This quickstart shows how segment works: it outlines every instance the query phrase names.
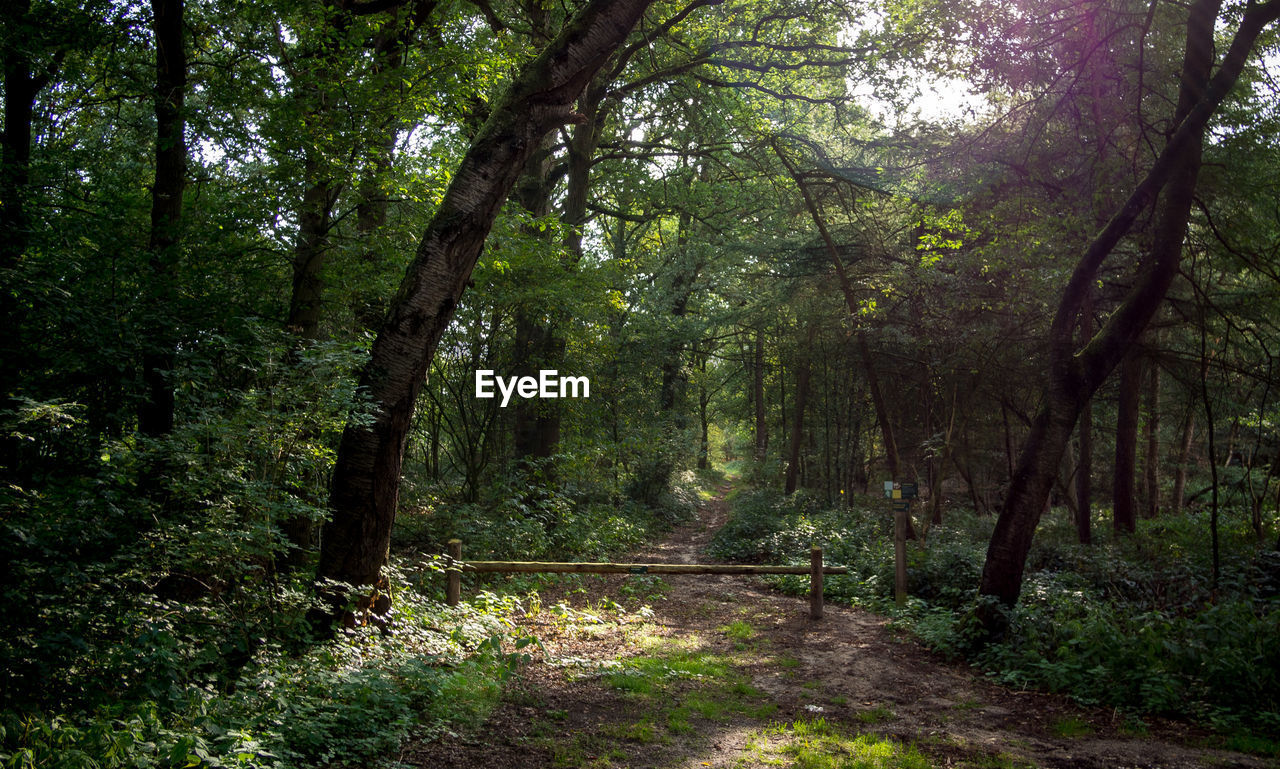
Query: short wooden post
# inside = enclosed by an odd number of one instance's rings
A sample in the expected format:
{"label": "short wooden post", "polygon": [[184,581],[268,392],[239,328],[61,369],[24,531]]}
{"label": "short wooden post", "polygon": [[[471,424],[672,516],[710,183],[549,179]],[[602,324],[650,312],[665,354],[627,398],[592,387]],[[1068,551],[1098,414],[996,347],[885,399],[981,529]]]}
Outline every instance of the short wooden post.
{"label": "short wooden post", "polygon": [[447,544],[449,563],[447,569],[446,602],[448,606],[457,606],[460,600],[460,568],[462,543],[460,539],[450,539]]}
{"label": "short wooden post", "polygon": [[823,560],[822,549],[816,545],[811,545],[811,552],[810,619],[821,619],[823,615]]}
{"label": "short wooden post", "polygon": [[907,505],[895,505],[895,601],[898,606],[905,605],[907,593],[906,553],[906,523],[908,513],[906,509]]}

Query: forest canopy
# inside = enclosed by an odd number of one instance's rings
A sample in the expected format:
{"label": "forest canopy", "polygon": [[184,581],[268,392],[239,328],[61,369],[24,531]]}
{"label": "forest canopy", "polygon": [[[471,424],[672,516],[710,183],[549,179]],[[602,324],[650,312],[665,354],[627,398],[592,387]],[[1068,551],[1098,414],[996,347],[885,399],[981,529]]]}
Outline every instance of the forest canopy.
{"label": "forest canopy", "polygon": [[[352,632],[384,637],[387,676],[439,694],[450,685],[420,654],[451,655],[478,678],[507,675],[497,619],[483,607],[447,614],[435,579],[446,540],[460,537],[473,557],[591,561],[629,550],[690,514],[699,480],[726,471],[753,494],[716,545],[727,559],[804,559],[787,537],[824,539],[854,571],[828,595],[918,621],[925,640],[1021,681],[1135,709],[1272,733],[1280,727],[1280,434],[1280,172],[1277,1],[1064,0],[942,3],[931,0],[264,0],[12,0],[0,11],[4,114],[0,167],[0,576],[8,631],[0,642],[0,760],[7,766],[57,766],[77,749],[97,761],[108,743],[135,765],[217,765],[235,755],[287,767],[385,754],[408,732],[393,707],[370,741],[307,742],[316,711],[279,711],[246,693],[246,683],[291,679],[298,702],[338,680]],[[1193,653],[1164,683],[1099,693],[1097,670],[1049,641],[1054,589],[1089,594],[1078,648],[1124,638],[1140,615],[1174,644],[1195,622],[1232,629],[1221,648],[1240,659],[1211,676]],[[913,605],[897,610],[885,578],[893,518],[880,496],[884,480],[919,484],[911,518]],[[445,724],[459,714],[401,700],[381,678],[386,700]],[[558,397],[514,395],[518,378],[553,377]],[[1222,692],[1238,680],[1259,699],[1250,715]],[[119,747],[115,723],[135,724],[132,747]],[[491,397],[477,397],[480,371],[495,376]]]}

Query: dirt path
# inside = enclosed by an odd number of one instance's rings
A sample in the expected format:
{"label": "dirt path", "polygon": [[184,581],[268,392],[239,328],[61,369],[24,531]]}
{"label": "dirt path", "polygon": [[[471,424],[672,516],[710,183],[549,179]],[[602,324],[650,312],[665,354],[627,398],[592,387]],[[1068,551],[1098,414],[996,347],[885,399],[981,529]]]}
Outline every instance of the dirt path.
{"label": "dirt path", "polygon": [[[529,629],[543,640],[548,658],[527,667],[501,704],[478,731],[411,746],[400,759],[413,766],[488,769],[552,767],[750,767],[765,765],[908,767],[1275,767],[1277,761],[1195,746],[1206,736],[1175,723],[1148,723],[1140,735],[1109,711],[1081,709],[1058,697],[1014,691],[988,683],[972,668],[951,664],[886,628],[885,618],[829,604],[823,620],[809,620],[806,600],[772,592],[755,578],[728,576],[670,576],[664,580],[618,576],[590,578],[541,596],[542,608],[528,620]],[[722,497],[704,505],[698,519],[676,530],[663,543],[636,555],[635,561],[696,562],[728,515]],[[873,754],[887,756],[862,765],[853,759]],[[812,758],[820,753],[831,758],[831,764]]]}

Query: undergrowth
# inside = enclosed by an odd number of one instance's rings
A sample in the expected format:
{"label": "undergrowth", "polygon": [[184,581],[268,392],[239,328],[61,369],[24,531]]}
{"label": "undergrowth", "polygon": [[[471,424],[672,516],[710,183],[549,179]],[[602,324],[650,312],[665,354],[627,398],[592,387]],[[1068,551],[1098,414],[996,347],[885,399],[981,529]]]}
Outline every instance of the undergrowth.
{"label": "undergrowth", "polygon": [[[509,601],[496,600],[449,609],[403,585],[403,574],[394,573],[401,585],[387,626],[347,628],[331,641],[289,650],[278,642],[263,641],[232,680],[192,677],[173,686],[162,698],[144,696],[128,679],[153,676],[156,671],[126,667],[114,672],[124,680],[112,697],[86,690],[83,700],[60,711],[7,709],[0,717],[0,767],[251,767],[265,769],[319,765],[337,760],[370,762],[392,751],[410,736],[427,736],[461,724],[478,723],[496,703],[503,679],[527,657],[522,650],[531,640],[510,636]],[[149,648],[178,655],[198,653],[199,640],[183,636],[179,627],[158,628],[143,621],[155,607],[138,607],[139,638],[133,640],[133,650]]]}

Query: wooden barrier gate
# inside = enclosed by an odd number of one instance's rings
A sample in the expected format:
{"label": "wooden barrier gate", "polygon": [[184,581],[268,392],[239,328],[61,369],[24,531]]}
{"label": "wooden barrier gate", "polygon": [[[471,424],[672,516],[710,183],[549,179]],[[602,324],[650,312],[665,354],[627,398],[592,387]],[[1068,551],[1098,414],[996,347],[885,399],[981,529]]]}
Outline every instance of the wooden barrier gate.
{"label": "wooden barrier gate", "polygon": [[446,603],[455,607],[460,600],[461,586],[460,576],[463,571],[479,573],[579,573],[666,574],[810,574],[810,617],[817,620],[823,616],[823,578],[825,574],[847,574],[847,567],[824,567],[821,547],[812,546],[809,566],[789,566],[714,564],[608,563],[478,561],[462,561],[461,540],[453,539],[448,542],[448,554],[450,561],[447,571]]}

